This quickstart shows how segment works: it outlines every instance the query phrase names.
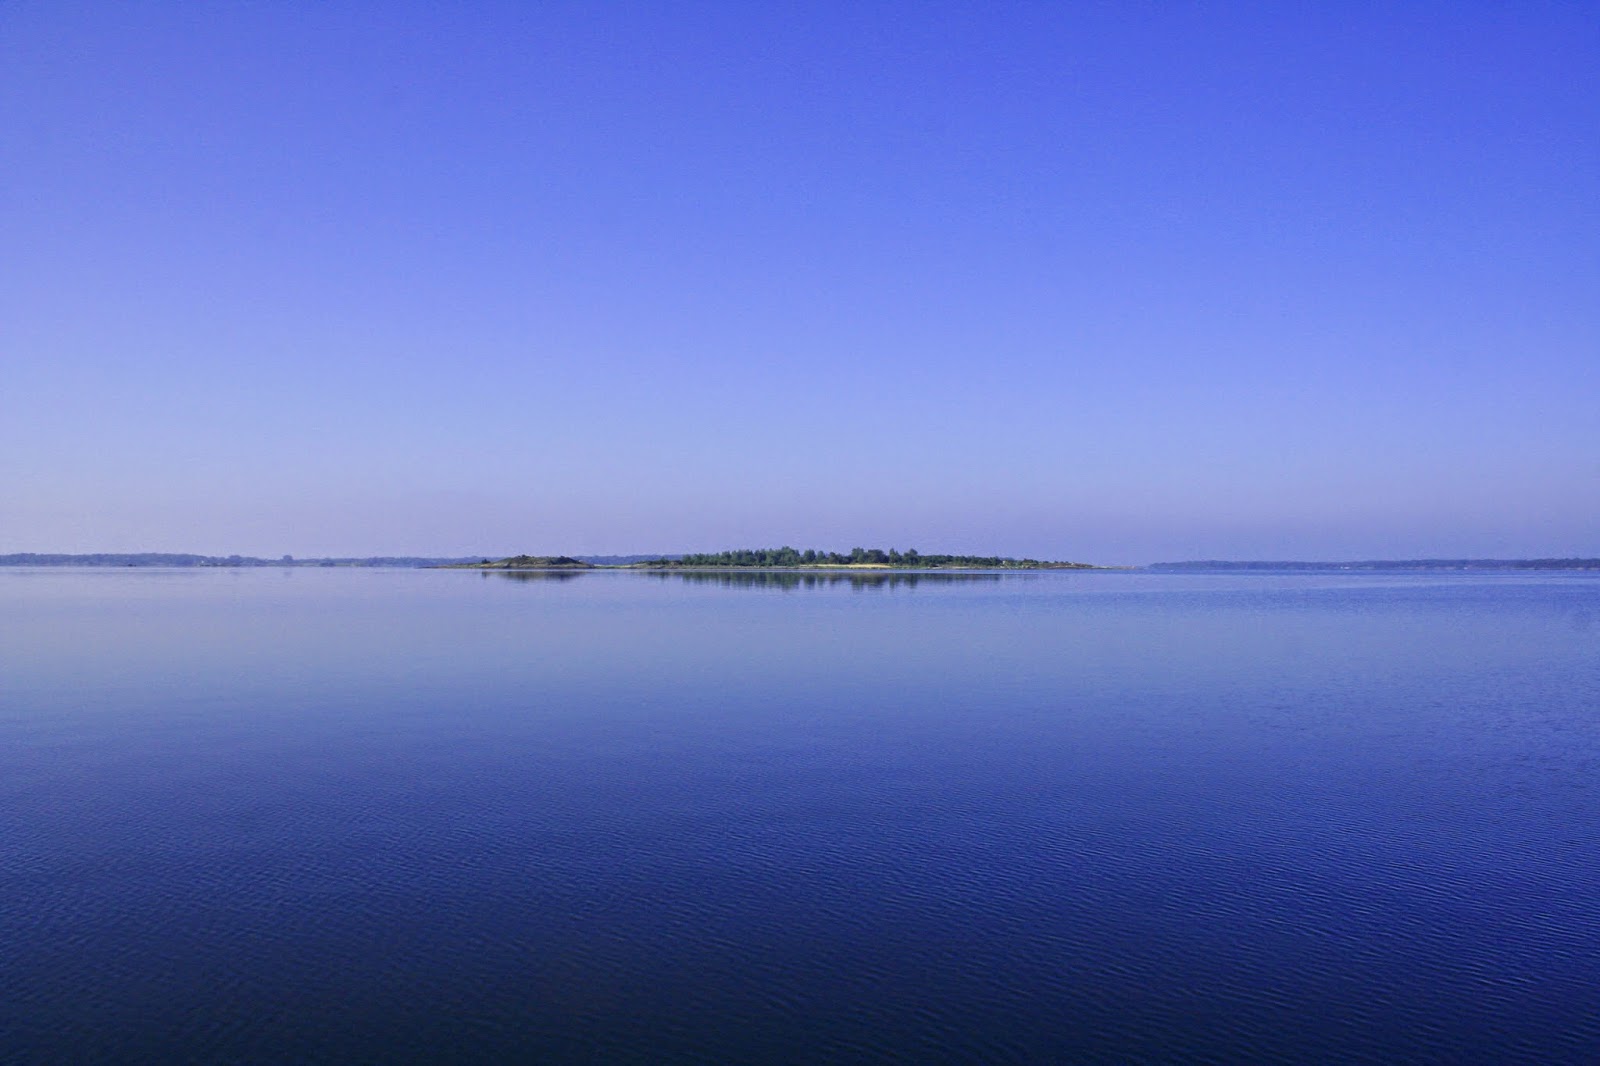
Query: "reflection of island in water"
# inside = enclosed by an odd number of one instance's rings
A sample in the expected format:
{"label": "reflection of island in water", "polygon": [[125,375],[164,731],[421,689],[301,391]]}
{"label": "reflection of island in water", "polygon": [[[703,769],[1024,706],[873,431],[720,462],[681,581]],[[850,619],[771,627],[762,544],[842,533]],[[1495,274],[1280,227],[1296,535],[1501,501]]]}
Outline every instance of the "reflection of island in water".
{"label": "reflection of island in water", "polygon": [[941,584],[976,581],[998,582],[1003,576],[997,573],[926,573],[885,571],[861,572],[725,571],[668,571],[652,570],[640,572],[658,581],[676,580],[693,584],[712,584],[726,588],[760,588],[784,590],[811,589],[848,585],[852,590],[913,588],[922,583]]}
{"label": "reflection of island in water", "polygon": [[[806,572],[763,570],[738,571],[650,570],[626,571],[619,570],[615,573],[633,573],[658,581],[674,581],[731,588],[793,590],[847,586],[854,590],[913,588],[923,583],[945,585],[966,582],[999,582],[1005,575],[994,572],[920,572],[894,571]],[[501,579],[519,582],[565,582],[579,579],[592,570],[553,570],[483,569],[479,571],[485,580],[492,574]]]}
{"label": "reflection of island in water", "polygon": [[538,581],[570,581],[580,577],[587,571],[581,570],[527,570],[505,569],[494,570],[482,569],[481,574],[486,580],[492,572],[504,579],[521,582]]}

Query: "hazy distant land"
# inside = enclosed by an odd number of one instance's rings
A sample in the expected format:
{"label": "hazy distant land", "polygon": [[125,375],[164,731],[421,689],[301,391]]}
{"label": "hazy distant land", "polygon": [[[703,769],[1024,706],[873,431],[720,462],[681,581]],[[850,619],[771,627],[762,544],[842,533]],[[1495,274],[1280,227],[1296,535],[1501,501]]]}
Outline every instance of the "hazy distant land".
{"label": "hazy distant land", "polygon": [[149,567],[425,567],[478,561],[483,556],[470,556],[445,558],[400,556],[298,558],[286,554],[276,559],[235,555],[221,556],[181,553],[153,553],[102,553],[68,554],[18,553],[0,556],[0,566]]}

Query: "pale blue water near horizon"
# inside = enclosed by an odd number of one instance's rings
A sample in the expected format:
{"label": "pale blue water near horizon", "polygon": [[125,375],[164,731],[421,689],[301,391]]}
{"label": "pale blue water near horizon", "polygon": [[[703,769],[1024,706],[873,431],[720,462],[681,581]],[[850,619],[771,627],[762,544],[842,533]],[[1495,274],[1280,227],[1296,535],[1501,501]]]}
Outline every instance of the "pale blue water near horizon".
{"label": "pale blue water near horizon", "polygon": [[1587,1062],[1600,1054],[1600,575],[1575,573],[1273,574],[1050,573],[840,580],[591,573],[525,580],[470,572],[385,570],[38,570],[0,572],[0,1061],[392,1062],[1311,1061]]}

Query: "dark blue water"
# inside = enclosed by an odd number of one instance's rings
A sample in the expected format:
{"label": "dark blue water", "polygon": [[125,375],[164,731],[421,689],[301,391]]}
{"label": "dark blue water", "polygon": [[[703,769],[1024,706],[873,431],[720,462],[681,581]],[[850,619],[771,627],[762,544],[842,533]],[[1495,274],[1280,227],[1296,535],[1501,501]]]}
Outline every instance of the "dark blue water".
{"label": "dark blue water", "polygon": [[435,571],[0,571],[0,1061],[1176,1061],[1600,1061],[1600,575],[1046,574],[871,581],[583,574],[563,580]]}

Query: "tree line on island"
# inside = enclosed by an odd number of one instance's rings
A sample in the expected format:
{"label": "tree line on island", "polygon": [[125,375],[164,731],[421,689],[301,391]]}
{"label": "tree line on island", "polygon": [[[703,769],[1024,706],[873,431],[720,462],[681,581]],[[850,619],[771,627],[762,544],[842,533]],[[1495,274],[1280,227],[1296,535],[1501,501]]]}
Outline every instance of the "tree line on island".
{"label": "tree line on island", "polygon": [[924,554],[914,549],[906,550],[856,547],[847,552],[785,547],[773,548],[748,548],[709,553],[690,553],[681,555],[637,558],[627,563],[599,564],[584,558],[561,555],[520,555],[466,564],[464,568],[506,570],[637,569],[649,570],[728,569],[793,569],[843,567],[865,567],[907,570],[960,569],[1095,569],[1091,564],[993,556],[946,554]]}
{"label": "tree line on island", "polygon": [[1091,569],[1090,564],[995,556],[940,554],[924,554],[914,549],[906,550],[856,547],[847,552],[785,547],[776,548],[736,549],[722,552],[685,554],[675,559],[663,558],[638,564],[647,568],[695,567],[700,568],[795,568],[815,566],[878,566],[903,569],[970,568],[997,569]]}

